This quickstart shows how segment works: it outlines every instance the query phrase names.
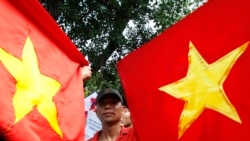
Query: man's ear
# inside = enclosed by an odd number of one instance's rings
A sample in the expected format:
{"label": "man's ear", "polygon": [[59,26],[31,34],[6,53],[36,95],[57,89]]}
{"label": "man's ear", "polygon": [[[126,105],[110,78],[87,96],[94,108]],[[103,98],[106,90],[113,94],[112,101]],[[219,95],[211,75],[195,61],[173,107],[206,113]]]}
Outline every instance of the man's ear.
{"label": "man's ear", "polygon": [[122,106],[122,113],[125,113],[126,111],[126,107],[124,106]]}
{"label": "man's ear", "polygon": [[125,105],[125,112],[129,112],[129,110]]}

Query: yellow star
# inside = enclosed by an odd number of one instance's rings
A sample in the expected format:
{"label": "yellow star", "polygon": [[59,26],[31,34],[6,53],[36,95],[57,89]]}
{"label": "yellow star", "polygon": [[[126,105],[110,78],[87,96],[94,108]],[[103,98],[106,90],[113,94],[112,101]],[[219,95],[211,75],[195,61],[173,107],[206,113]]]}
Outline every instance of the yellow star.
{"label": "yellow star", "polygon": [[47,76],[41,74],[39,67],[37,58],[32,41],[28,36],[23,49],[22,59],[21,60],[13,56],[7,52],[0,48],[0,60],[13,77],[15,78],[16,82],[16,89],[15,93],[13,97],[13,104],[15,111],[15,116],[16,116],[14,124],[18,122],[25,117],[28,113],[32,111],[35,106],[43,117],[47,119],[50,125],[61,138],[62,136],[62,132],[58,124],[57,117],[57,113],[55,105],[52,100],[53,96],[56,94],[60,87],[60,83]]}
{"label": "yellow star", "polygon": [[241,123],[240,117],[238,115],[236,110],[227,97],[224,91],[223,87],[223,83],[227,77],[231,69],[238,58],[245,50],[250,42],[246,43],[234,50],[229,53],[212,64],[208,64],[202,57],[190,41],[189,48],[189,66],[188,71],[186,77],[168,85],[159,88],[159,90],[163,91],[174,97],[185,101],[185,105],[180,117],[179,121],[179,125],[178,138],[180,138],[191,125],[199,116],[203,112],[205,108],[211,109],[218,112],[235,121]]}

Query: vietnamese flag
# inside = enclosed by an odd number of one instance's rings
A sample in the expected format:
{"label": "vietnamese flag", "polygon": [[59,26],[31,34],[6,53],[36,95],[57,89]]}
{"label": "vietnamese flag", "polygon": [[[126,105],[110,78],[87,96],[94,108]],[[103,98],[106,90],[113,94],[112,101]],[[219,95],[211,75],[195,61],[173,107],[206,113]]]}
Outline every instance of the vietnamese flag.
{"label": "vietnamese flag", "polygon": [[84,116],[84,104],[83,83],[81,75],[81,66],[88,65],[88,63],[71,41],[59,27],[37,0],[2,0],[0,3],[0,83],[0,132],[7,140],[14,141],[78,141],[84,140],[84,127],[85,123]]}
{"label": "vietnamese flag", "polygon": [[249,45],[250,37],[250,0],[209,0],[208,2],[149,42],[128,55],[117,63],[117,67],[125,93],[134,123],[135,132],[139,141],[237,141],[250,140],[250,90],[249,86],[250,76],[250,49]]}

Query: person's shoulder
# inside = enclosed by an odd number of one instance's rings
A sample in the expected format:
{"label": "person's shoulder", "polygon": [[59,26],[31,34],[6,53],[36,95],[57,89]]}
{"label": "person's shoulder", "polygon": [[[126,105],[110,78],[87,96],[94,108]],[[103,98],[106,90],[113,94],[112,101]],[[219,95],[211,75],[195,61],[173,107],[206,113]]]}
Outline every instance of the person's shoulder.
{"label": "person's shoulder", "polygon": [[129,131],[133,130],[133,127],[126,127],[122,126],[122,131],[127,132],[131,132]]}
{"label": "person's shoulder", "polygon": [[86,141],[98,141],[99,137],[99,135],[101,131],[98,131],[98,132],[94,134],[95,135]]}
{"label": "person's shoulder", "polygon": [[134,132],[133,127],[122,127],[122,134],[125,135],[129,135],[134,134]]}
{"label": "person's shoulder", "polygon": [[124,139],[122,140],[131,141],[136,141],[135,135],[134,131],[133,126],[131,127],[129,127],[125,128],[127,127],[122,127],[121,139],[122,138]]}

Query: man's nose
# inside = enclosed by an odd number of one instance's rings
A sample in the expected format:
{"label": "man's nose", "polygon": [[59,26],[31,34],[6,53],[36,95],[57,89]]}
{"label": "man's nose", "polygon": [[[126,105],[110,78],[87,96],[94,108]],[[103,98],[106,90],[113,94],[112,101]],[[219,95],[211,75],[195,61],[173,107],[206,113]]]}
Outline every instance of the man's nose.
{"label": "man's nose", "polygon": [[105,103],[104,105],[105,109],[108,108],[110,108],[112,104],[110,103]]}

